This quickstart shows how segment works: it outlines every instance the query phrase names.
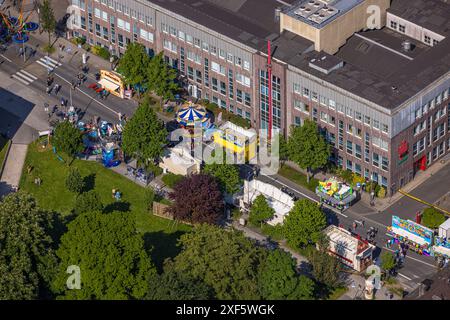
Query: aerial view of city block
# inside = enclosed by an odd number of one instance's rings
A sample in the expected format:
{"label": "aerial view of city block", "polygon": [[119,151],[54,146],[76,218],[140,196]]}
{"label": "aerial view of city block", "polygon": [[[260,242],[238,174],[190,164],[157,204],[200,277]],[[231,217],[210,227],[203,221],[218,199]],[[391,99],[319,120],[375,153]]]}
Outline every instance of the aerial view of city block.
{"label": "aerial view of city block", "polygon": [[[280,299],[306,305],[314,300],[385,300],[384,304],[396,304],[400,300],[450,300],[450,0],[4,0],[0,2],[0,300],[170,300],[174,315],[274,315]],[[207,303],[229,300],[214,310]]]}

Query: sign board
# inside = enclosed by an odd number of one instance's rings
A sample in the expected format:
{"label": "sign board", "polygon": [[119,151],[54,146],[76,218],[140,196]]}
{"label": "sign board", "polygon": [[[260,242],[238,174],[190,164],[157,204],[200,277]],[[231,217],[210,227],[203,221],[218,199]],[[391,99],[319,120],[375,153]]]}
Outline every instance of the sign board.
{"label": "sign board", "polygon": [[392,231],[398,234],[407,236],[411,240],[416,241],[419,237],[422,241],[419,242],[425,242],[430,245],[432,245],[433,237],[433,232],[432,230],[414,222],[409,220],[402,219],[397,216],[392,216]]}

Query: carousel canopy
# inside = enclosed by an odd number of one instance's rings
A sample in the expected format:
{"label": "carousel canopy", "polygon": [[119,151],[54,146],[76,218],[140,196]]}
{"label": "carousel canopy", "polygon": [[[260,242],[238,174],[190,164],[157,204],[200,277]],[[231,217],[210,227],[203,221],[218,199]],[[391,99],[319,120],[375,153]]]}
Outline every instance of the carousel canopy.
{"label": "carousel canopy", "polygon": [[195,105],[191,104],[186,107],[184,107],[178,112],[177,117],[177,121],[181,124],[185,126],[193,126],[198,122],[205,122],[207,119],[207,114],[205,108]]}

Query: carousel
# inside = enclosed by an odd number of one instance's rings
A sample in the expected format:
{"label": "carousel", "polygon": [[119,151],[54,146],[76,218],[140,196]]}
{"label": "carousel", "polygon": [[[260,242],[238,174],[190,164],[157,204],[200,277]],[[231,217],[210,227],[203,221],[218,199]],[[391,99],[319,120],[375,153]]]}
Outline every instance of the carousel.
{"label": "carousel", "polygon": [[[177,113],[176,119],[180,127],[188,130],[190,138],[195,138],[196,135],[200,136],[204,133],[202,132],[213,128],[214,126],[211,122],[210,116],[204,107],[200,105],[194,104],[191,102],[186,103],[188,104],[183,105]],[[200,128],[202,133],[199,135],[194,132],[194,128]]]}

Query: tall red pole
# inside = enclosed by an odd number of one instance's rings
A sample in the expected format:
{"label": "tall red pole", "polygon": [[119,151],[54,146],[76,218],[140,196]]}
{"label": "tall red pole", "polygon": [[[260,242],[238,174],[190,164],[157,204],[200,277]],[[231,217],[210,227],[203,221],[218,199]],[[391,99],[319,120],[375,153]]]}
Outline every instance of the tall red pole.
{"label": "tall red pole", "polygon": [[271,43],[269,39],[268,44],[268,60],[267,64],[268,82],[268,91],[269,89],[268,97],[269,103],[268,101],[269,114],[268,135],[268,140],[271,141],[272,133],[272,116],[273,118],[272,111],[273,113],[272,106],[272,75],[271,54]]}

